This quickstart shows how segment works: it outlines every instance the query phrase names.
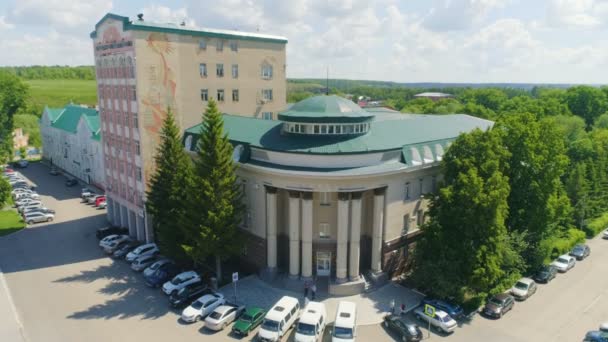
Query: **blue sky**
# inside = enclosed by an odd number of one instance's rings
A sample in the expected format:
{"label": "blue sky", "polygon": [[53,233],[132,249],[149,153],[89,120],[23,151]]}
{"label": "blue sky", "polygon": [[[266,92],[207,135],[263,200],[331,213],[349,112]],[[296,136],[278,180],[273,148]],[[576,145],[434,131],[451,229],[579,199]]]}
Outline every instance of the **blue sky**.
{"label": "blue sky", "polygon": [[255,31],[286,36],[289,40],[287,49],[288,77],[324,77],[327,66],[332,78],[366,79],[408,82],[502,82],[567,83],[606,83],[608,78],[608,0],[288,0],[225,0],[212,2],[208,0],[157,1],[65,0],[5,0],[0,3],[0,65],[74,65],[93,64],[92,46],[88,35],[98,20],[107,12],[134,17],[142,11],[146,20],[165,22],[185,22],[192,26]]}

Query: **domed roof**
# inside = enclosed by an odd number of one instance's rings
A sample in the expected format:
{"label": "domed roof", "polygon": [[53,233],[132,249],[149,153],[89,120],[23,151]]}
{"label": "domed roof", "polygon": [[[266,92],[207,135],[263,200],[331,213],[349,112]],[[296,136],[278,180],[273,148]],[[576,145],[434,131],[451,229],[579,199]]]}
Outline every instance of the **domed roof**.
{"label": "domed roof", "polygon": [[294,122],[303,122],[334,123],[363,122],[370,121],[375,115],[362,109],[358,105],[351,101],[341,97],[333,95],[322,95],[320,96],[314,96],[296,103],[289,109],[279,113],[278,118],[283,121]]}

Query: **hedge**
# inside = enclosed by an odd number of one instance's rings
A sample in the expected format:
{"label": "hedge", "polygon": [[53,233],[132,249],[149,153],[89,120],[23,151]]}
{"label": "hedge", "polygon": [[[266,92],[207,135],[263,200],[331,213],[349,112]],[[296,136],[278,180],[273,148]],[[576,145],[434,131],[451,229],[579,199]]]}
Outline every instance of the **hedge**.
{"label": "hedge", "polygon": [[589,221],[583,228],[588,238],[592,238],[599,234],[601,231],[608,227],[608,212],[607,212],[596,218]]}
{"label": "hedge", "polygon": [[585,234],[582,230],[576,229],[570,229],[566,232],[565,236],[552,238],[543,242],[544,248],[549,251],[548,258],[544,262],[549,263],[560,255],[564,254],[571,250],[573,246],[584,241],[585,239]]}

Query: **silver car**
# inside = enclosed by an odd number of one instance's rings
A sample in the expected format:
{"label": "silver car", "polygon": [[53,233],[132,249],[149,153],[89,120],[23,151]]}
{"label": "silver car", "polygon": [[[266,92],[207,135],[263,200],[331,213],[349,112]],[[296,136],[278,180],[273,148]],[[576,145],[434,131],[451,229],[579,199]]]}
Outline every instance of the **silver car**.
{"label": "silver car", "polygon": [[138,272],[143,270],[155,262],[156,258],[156,256],[151,254],[147,255],[144,255],[136,259],[132,262],[131,267],[133,270]]}
{"label": "silver car", "polygon": [[27,224],[30,224],[42,222],[49,222],[53,221],[54,217],[54,215],[49,213],[35,212],[25,214],[24,219]]}

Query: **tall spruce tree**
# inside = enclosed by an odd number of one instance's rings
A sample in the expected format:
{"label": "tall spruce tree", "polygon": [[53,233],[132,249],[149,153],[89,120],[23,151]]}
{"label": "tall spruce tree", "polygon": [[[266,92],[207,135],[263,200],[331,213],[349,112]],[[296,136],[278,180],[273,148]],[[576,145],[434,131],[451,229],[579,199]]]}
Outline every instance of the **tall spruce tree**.
{"label": "tall spruce tree", "polygon": [[188,245],[183,227],[186,209],[184,193],[193,190],[193,164],[183,147],[181,134],[170,108],[161,130],[161,142],[155,157],[156,169],[151,178],[147,199],[146,209],[153,218],[153,226],[156,240],[162,253],[179,261],[187,261],[188,257],[183,246]]}
{"label": "tall spruce tree", "polygon": [[242,250],[243,241],[238,233],[238,226],[242,220],[243,211],[242,196],[242,191],[236,176],[236,166],[232,159],[233,148],[224,131],[223,120],[215,102],[211,98],[203,117],[203,122],[198,143],[198,157],[195,161],[195,181],[196,197],[191,202],[193,206],[190,212],[192,216],[191,225],[193,240],[193,247],[190,252],[199,260],[209,255],[215,256],[216,272],[219,282],[222,277],[221,267],[223,259],[239,254]]}

